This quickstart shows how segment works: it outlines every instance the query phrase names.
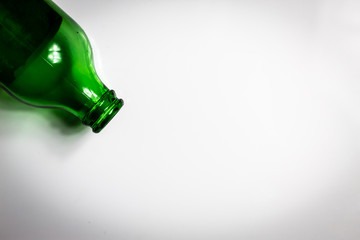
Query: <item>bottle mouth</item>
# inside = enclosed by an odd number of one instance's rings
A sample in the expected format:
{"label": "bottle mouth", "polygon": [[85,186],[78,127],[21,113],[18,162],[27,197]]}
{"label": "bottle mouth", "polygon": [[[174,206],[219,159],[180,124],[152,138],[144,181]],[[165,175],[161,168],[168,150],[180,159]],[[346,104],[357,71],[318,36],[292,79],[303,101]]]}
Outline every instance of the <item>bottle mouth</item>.
{"label": "bottle mouth", "polygon": [[90,111],[85,117],[82,123],[91,127],[94,133],[99,133],[113,118],[119,111],[122,107],[124,103],[122,99],[118,99],[114,91],[112,90],[106,92]]}

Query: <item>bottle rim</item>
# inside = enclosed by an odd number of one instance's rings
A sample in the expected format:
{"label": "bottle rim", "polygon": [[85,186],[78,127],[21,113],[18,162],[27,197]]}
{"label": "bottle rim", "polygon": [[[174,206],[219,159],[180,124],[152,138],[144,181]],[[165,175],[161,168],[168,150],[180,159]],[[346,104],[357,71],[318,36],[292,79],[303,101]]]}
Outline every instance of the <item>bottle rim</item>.
{"label": "bottle rim", "polygon": [[91,127],[94,133],[98,133],[102,131],[105,127],[113,118],[119,111],[122,107],[124,104],[123,100],[117,98],[115,92],[111,90],[105,93],[85,117],[83,120],[83,124],[87,125]]}

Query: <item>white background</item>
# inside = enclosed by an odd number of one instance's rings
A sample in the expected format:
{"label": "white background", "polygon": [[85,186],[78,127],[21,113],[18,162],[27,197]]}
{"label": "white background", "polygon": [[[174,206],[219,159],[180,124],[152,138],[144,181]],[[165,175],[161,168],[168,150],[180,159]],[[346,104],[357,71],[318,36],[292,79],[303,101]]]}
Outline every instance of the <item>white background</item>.
{"label": "white background", "polygon": [[7,240],[222,240],[360,240],[360,3],[356,0],[233,0],[191,1],[183,0],[123,1],[99,0],[56,0],[58,4],[83,27],[93,44],[98,72],[105,84],[125,100],[125,106],[100,135],[93,134],[89,128],[67,123],[51,111],[29,107],[0,92],[0,240]]}

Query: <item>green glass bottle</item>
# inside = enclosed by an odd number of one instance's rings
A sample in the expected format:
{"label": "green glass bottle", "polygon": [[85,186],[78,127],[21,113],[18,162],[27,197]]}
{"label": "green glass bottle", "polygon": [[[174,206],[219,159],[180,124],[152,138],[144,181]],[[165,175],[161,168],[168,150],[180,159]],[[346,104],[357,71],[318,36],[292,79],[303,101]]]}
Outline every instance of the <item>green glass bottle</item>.
{"label": "green glass bottle", "polygon": [[94,68],[91,46],[86,35],[79,25],[50,0],[0,0],[0,85],[12,95],[22,101],[33,106],[59,108],[66,110],[80,119],[83,124],[90,126],[95,133],[100,132],[119,110],[123,105],[123,101],[117,98],[114,91],[109,89],[101,82]]}

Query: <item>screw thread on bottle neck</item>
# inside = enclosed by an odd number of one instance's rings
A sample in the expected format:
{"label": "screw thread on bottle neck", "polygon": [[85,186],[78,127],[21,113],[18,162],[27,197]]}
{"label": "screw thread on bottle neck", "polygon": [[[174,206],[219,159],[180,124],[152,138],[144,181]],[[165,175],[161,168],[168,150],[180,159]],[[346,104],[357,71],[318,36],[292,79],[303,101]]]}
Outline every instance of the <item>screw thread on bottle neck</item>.
{"label": "screw thread on bottle neck", "polygon": [[111,90],[106,92],[94,106],[86,115],[82,121],[84,125],[90,126],[92,129],[94,133],[99,133],[111,120],[118,112],[124,104],[122,99],[118,99],[114,91],[112,90]]}

